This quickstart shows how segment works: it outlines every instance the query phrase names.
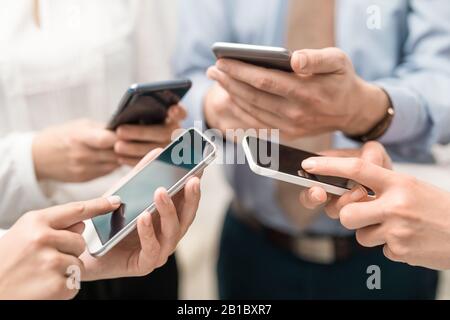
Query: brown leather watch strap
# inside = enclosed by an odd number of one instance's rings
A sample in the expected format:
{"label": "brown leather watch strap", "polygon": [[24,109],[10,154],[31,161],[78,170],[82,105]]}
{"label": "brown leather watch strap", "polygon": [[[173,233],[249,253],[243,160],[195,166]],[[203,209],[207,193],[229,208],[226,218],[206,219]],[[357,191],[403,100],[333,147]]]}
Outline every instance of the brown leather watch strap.
{"label": "brown leather watch strap", "polygon": [[383,136],[387,131],[390,127],[395,115],[395,111],[391,100],[388,94],[389,106],[387,110],[384,118],[379,122],[370,130],[366,134],[356,136],[346,135],[348,138],[361,143],[365,143],[371,141],[377,140]]}

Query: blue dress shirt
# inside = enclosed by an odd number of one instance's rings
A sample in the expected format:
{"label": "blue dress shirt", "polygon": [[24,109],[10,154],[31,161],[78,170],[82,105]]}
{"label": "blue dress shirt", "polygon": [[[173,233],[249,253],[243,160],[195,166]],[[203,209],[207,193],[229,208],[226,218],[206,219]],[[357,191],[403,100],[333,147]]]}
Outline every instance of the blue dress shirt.
{"label": "blue dress shirt", "polygon": [[[390,128],[380,141],[387,146],[394,160],[425,163],[433,161],[430,150],[434,143],[448,143],[450,136],[450,2],[446,0],[336,0],[336,44],[351,57],[357,73],[365,80],[379,85],[389,94],[397,114]],[[193,79],[194,87],[184,101],[189,111],[188,125],[203,120],[202,107],[204,96],[211,84],[205,75],[207,68],[216,62],[210,48],[214,42],[221,41],[276,46],[284,46],[285,42],[288,0],[181,0],[180,6],[178,47],[173,59],[173,67],[177,76]],[[299,229],[290,223],[279,207],[274,197],[275,188],[272,180],[254,175],[245,165],[228,165],[226,169],[228,179],[240,201],[249,209],[253,210],[262,223],[293,234],[297,233]],[[314,232],[337,235],[348,233],[338,223],[321,215],[309,229]],[[336,132],[335,147],[357,147],[355,143]]]}

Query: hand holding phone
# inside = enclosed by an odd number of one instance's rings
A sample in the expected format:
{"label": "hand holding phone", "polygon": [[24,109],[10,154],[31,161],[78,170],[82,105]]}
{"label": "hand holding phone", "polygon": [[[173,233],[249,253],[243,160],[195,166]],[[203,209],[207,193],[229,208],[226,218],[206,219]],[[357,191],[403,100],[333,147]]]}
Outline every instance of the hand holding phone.
{"label": "hand holding phone", "polygon": [[134,84],[127,90],[119,104],[118,110],[109,123],[107,127],[111,130],[115,130],[122,125],[152,125],[163,124],[167,116],[168,109],[172,106],[178,104],[192,86],[191,80],[175,80],[148,84]]}
{"label": "hand holding phone", "polygon": [[[242,142],[246,158],[252,171],[257,174],[285,182],[309,188],[316,187],[320,187],[328,193],[335,195],[340,196],[351,190],[356,184],[350,180],[338,177],[323,176],[311,174],[306,171],[301,167],[301,163],[305,160],[312,157],[320,157],[320,155],[315,154],[283,145],[264,140],[254,137],[246,136]],[[374,195],[372,190],[366,188],[369,195]]]}
{"label": "hand holding phone", "polygon": [[107,195],[118,195],[122,201],[122,206],[116,211],[97,218],[87,220],[85,236],[90,253],[95,256],[102,256],[118,244],[134,230],[141,216],[148,216],[148,213],[153,214],[157,208],[156,203],[152,201],[154,194],[162,187],[167,190],[168,196],[173,196],[184,188],[190,178],[199,174],[212,162],[216,154],[216,149],[209,139],[195,129],[189,129],[167,147],[155,158],[140,168],[130,177]]}

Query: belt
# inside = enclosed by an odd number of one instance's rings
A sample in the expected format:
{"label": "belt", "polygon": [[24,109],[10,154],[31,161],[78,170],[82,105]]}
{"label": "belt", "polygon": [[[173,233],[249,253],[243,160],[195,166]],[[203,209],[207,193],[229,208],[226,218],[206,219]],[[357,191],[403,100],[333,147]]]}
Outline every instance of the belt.
{"label": "belt", "polygon": [[306,233],[296,236],[291,235],[269,227],[264,225],[255,218],[255,214],[243,207],[237,200],[233,200],[231,207],[233,215],[239,220],[254,230],[261,233],[273,244],[281,248],[289,251],[297,257],[307,262],[319,264],[328,265],[348,260],[356,255],[373,251],[373,248],[367,248],[363,247],[358,244],[354,235],[350,236],[331,236],[318,234]]}

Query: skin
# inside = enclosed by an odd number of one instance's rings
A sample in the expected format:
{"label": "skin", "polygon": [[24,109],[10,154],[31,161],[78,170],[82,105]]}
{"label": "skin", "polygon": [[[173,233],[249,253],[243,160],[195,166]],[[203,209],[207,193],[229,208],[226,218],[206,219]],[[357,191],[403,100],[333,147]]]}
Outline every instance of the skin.
{"label": "skin", "polygon": [[150,151],[156,148],[163,148],[171,142],[172,135],[174,131],[180,128],[180,122],[185,119],[187,114],[184,108],[178,105],[170,107],[168,114],[168,117],[165,124],[161,125],[146,126],[128,125],[121,126],[117,130],[117,141],[114,145],[114,150],[118,158],[118,162],[122,165],[134,166]]}
{"label": "skin", "polygon": [[[165,264],[168,258],[175,250],[178,243],[185,234],[193,221],[200,201],[200,182],[198,177],[193,177],[187,183],[184,189],[171,199],[164,188],[160,188],[156,191],[154,196],[157,212],[151,214],[147,213],[138,218],[137,229],[104,256],[100,257],[91,257],[87,251],[81,257],[86,267],[86,272],[82,275],[85,281],[114,278],[128,276],[140,276],[147,275],[155,269]],[[157,149],[147,155],[129,175],[122,180],[125,181],[138,170],[157,156],[163,150]]]}
{"label": "skin", "polygon": [[[265,128],[280,129],[281,137],[291,140],[307,136],[311,136],[338,130],[351,135],[364,134],[373,128],[384,116],[389,105],[389,99],[384,91],[358,77],[348,56],[338,48],[327,48],[318,50],[303,50],[294,52],[291,63],[294,73],[290,73],[259,67],[233,60],[221,59],[207,71],[209,78],[216,81],[228,95],[224,94],[213,87],[205,100],[205,111],[206,119],[210,125],[218,123],[225,107],[229,107],[234,116],[230,126],[248,125],[256,129]],[[212,93],[221,97],[209,97]],[[360,112],[363,105],[365,112]]]}
{"label": "skin", "polygon": [[[82,280],[94,280],[120,277],[145,275],[164,264],[175,249],[176,245],[187,231],[195,216],[200,198],[200,179],[195,177],[189,180],[184,190],[171,200],[167,195],[167,191],[161,188],[156,191],[154,196],[157,212],[143,215],[138,219],[137,231],[131,234],[105,256],[100,258],[94,258],[87,253],[85,241],[81,235],[84,229],[84,220],[113,211],[119,207],[120,199],[116,197],[102,198],[59,206],[25,214],[0,240],[0,252],[2,257],[7,257],[0,266],[0,299],[71,299],[77,294],[77,290],[67,288],[67,273],[68,266],[78,266],[81,271]],[[137,170],[153,159],[161,150],[157,149],[144,158],[135,170]]]}
{"label": "skin", "polygon": [[117,140],[116,135],[112,132],[105,129],[103,124],[85,119],[77,120],[43,130],[36,135],[33,141],[32,150],[36,175],[38,180],[51,180],[63,182],[85,182],[109,174],[119,167],[118,156],[113,152],[113,147]]}
{"label": "skin", "polygon": [[48,128],[38,133],[33,140],[32,151],[36,175],[38,180],[52,180],[61,182],[76,183],[86,182],[107,175],[123,165],[135,166],[149,151],[160,147],[164,147],[170,142],[173,131],[180,127],[180,121],[186,117],[186,111],[180,106],[176,105],[169,108],[169,115],[165,124],[150,126],[122,126],[115,132],[105,129],[105,124],[86,119],[77,120],[60,125]]}
{"label": "skin", "polygon": [[[375,164],[366,159],[353,157],[353,152],[351,158],[331,157],[312,158],[304,161],[301,166],[307,171],[314,174],[344,177],[366,186],[376,192],[376,199],[367,199],[367,193],[362,192],[360,197],[351,197],[350,192],[335,200],[327,206],[327,211],[332,218],[338,218],[343,226],[351,230],[356,230],[357,241],[362,245],[368,247],[383,246],[384,255],[391,260],[438,270],[445,270],[450,268],[450,214],[448,210],[450,206],[450,194],[445,191],[407,175],[394,172],[388,169]],[[311,204],[312,200],[308,190],[301,198],[302,204]],[[377,159],[388,157],[381,152]]]}

